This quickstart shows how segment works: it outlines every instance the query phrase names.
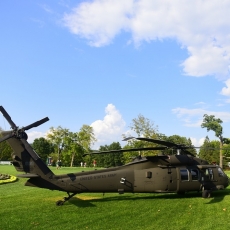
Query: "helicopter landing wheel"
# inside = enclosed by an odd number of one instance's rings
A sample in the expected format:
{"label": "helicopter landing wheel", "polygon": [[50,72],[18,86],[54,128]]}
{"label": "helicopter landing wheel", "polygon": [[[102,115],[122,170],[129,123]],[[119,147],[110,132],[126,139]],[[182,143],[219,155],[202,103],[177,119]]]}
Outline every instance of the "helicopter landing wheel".
{"label": "helicopter landing wheel", "polygon": [[211,191],[209,190],[203,190],[202,193],[202,197],[205,198],[210,198],[211,196]]}
{"label": "helicopter landing wheel", "polygon": [[56,203],[57,206],[62,206],[63,205],[65,201],[61,200],[58,200]]}
{"label": "helicopter landing wheel", "polygon": [[63,200],[58,200],[56,203],[57,206],[62,206],[64,203],[77,194],[78,193],[73,193],[70,195],[69,191],[68,193],[67,191],[68,197],[64,197]]}

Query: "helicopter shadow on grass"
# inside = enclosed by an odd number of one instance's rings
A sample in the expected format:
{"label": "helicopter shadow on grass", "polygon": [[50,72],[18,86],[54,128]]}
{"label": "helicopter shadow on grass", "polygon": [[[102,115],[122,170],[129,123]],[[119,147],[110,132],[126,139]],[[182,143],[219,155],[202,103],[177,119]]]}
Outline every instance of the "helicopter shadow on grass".
{"label": "helicopter shadow on grass", "polygon": [[222,201],[227,194],[228,196],[230,192],[229,190],[225,190],[223,191],[215,191],[210,198],[202,198],[201,192],[193,192],[187,193],[183,195],[179,195],[175,193],[155,193],[147,195],[140,194],[136,193],[135,194],[111,196],[107,197],[106,196],[100,197],[95,198],[95,197],[90,198],[90,195],[87,194],[86,199],[81,197],[74,197],[72,198],[68,201],[69,205],[75,205],[79,207],[85,208],[86,207],[96,207],[96,203],[100,202],[100,203],[104,202],[125,201],[130,201],[147,200],[151,200],[155,199],[159,200],[163,200],[171,199],[169,200],[176,199],[186,199],[197,198],[207,200],[207,203],[204,204],[212,204],[217,203]]}
{"label": "helicopter shadow on grass", "polygon": [[224,198],[225,196],[230,194],[229,188],[228,190],[224,190],[218,191],[213,192],[211,197],[209,198],[207,198],[207,203],[204,204],[212,204],[221,202]]}

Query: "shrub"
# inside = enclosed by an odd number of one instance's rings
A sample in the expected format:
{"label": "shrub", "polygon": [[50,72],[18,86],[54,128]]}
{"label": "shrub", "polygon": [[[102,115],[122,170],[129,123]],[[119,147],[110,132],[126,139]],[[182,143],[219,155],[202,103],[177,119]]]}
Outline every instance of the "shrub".
{"label": "shrub", "polygon": [[14,182],[17,180],[17,177],[7,174],[0,174],[0,185],[3,184],[7,183]]}

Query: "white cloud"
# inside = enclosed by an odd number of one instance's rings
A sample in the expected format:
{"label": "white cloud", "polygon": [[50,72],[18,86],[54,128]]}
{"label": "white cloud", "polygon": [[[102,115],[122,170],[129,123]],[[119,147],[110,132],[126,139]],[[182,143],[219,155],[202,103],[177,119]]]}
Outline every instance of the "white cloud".
{"label": "white cloud", "polygon": [[102,119],[104,120],[98,120],[92,123],[90,126],[93,127],[95,136],[97,139],[97,143],[96,141],[95,146],[99,147],[99,145],[111,144],[112,142],[116,141],[120,142],[122,138],[122,134],[124,133],[125,123],[120,113],[113,104],[108,104],[106,108],[105,109],[106,116]]}
{"label": "white cloud", "polygon": [[123,31],[129,32],[133,42],[137,45],[144,41],[150,42],[157,39],[161,40],[169,38],[177,41],[184,48],[188,50],[189,57],[181,63],[185,74],[198,77],[208,75],[214,75],[220,78],[226,77],[229,73],[230,57],[230,1],[222,1],[221,5],[219,0],[206,1],[200,0],[153,0],[128,0],[124,1],[110,0],[94,0],[89,2],[82,2],[69,13],[66,13],[63,18],[64,25],[73,33],[87,40],[93,46],[99,47],[110,44],[117,35]]}
{"label": "white cloud", "polygon": [[129,20],[128,16],[132,7],[132,0],[121,1],[107,0],[96,0],[98,1],[86,2],[82,2],[78,7],[74,8],[70,14],[65,14],[63,18],[64,25],[69,28],[71,32],[80,36],[88,40],[91,45],[97,47],[107,45],[111,43],[113,38],[119,33],[121,29],[125,29]]}
{"label": "white cloud", "polygon": [[199,146],[203,145],[205,138],[201,138],[199,139],[192,137],[190,137],[191,141],[193,145],[193,146],[197,147],[201,147]]}
{"label": "white cloud", "polygon": [[37,138],[39,138],[44,137],[45,139],[46,133],[39,132],[35,131],[32,131],[27,133],[28,137],[27,141],[29,142],[27,143],[33,143],[33,141]]}
{"label": "white cloud", "polygon": [[221,90],[221,94],[226,96],[230,96],[230,79],[229,79],[225,81],[226,87],[223,87],[222,92]]}
{"label": "white cloud", "polygon": [[224,122],[230,122],[230,112],[219,112],[211,111],[203,109],[191,109],[183,108],[177,107],[179,108],[172,109],[172,112],[180,119],[184,122],[184,126],[191,127],[200,127],[203,120],[203,116],[204,114],[213,115],[217,118],[219,118]]}

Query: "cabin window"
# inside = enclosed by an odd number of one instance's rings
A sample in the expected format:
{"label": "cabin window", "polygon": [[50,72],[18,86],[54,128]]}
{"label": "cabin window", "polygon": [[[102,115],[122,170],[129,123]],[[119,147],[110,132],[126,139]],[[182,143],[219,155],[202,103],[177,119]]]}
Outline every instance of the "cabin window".
{"label": "cabin window", "polygon": [[191,169],[191,176],[193,181],[200,179],[199,178],[199,173],[197,169]]}
{"label": "cabin window", "polygon": [[188,181],[189,180],[189,176],[188,171],[187,169],[180,169],[181,181]]}
{"label": "cabin window", "polygon": [[150,178],[148,179],[152,178],[152,172],[148,171],[146,173],[146,178]]}
{"label": "cabin window", "polygon": [[215,179],[214,178],[213,170],[211,168],[207,168],[206,170],[205,168],[204,174],[205,172],[205,176],[211,180]]}

